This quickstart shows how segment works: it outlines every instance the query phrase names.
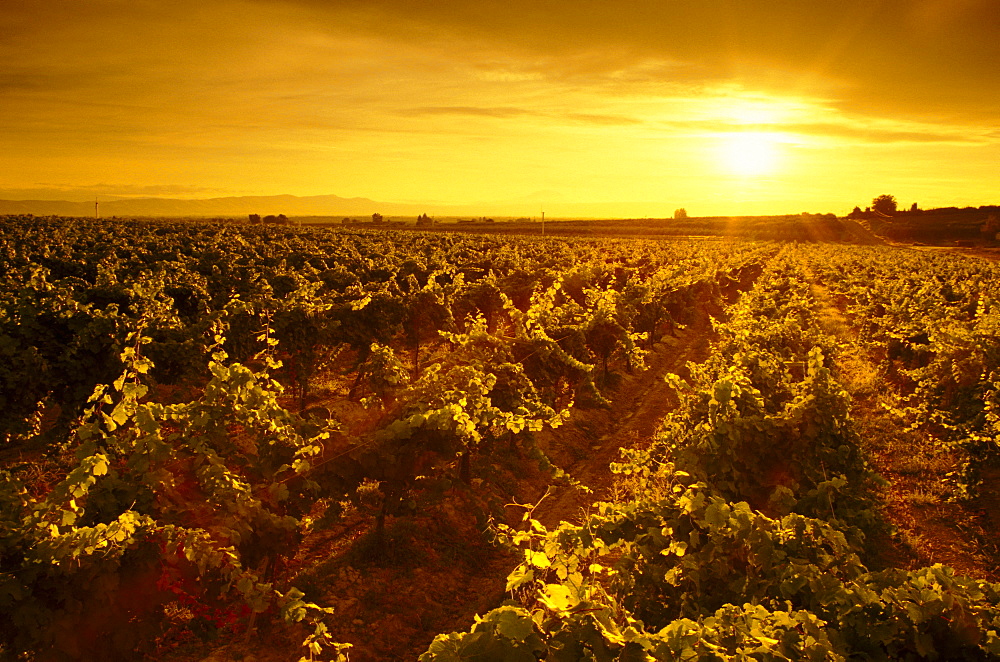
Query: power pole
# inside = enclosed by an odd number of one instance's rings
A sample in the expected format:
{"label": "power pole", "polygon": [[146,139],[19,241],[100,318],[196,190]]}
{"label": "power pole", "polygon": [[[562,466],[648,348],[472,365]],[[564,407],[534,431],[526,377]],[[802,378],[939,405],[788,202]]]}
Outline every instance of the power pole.
{"label": "power pole", "polygon": [[99,212],[98,201],[96,197],[95,198],[95,218],[99,218]]}
{"label": "power pole", "polygon": [[544,229],[545,213],[543,209],[541,212],[542,236],[544,236]]}

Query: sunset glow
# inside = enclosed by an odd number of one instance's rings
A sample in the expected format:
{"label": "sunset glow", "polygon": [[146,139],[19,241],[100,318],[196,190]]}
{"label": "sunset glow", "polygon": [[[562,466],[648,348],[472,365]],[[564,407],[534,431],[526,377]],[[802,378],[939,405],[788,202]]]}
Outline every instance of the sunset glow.
{"label": "sunset glow", "polygon": [[[9,0],[0,6],[5,33],[0,40],[0,199],[92,199],[96,196],[202,198],[248,195],[337,195],[393,203],[411,202],[457,213],[535,215],[543,199],[551,216],[669,215],[680,206],[695,214],[845,212],[885,191],[923,206],[985,204],[998,199],[996,163],[1000,163],[1000,67],[1000,41],[994,6],[985,0],[870,3],[711,3],[690,1],[629,6],[561,2],[408,3],[392,0],[355,3],[318,0],[222,0],[217,3],[142,3]],[[768,189],[735,189],[733,178],[748,185],[767,176]]]}
{"label": "sunset glow", "polygon": [[777,143],[773,136],[765,133],[748,132],[734,134],[722,138],[722,157],[725,167],[733,174],[748,177],[769,174],[776,170],[778,159],[778,148]]}

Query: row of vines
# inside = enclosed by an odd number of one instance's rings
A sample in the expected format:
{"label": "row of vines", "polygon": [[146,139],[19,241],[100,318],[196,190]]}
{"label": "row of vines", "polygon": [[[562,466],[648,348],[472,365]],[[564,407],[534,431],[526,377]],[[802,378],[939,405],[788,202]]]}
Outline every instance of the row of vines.
{"label": "row of vines", "polygon": [[[826,282],[853,285],[854,301],[861,302],[865,281],[876,295],[899,286],[884,286],[872,273],[895,273],[900,264],[850,248],[788,248],[770,262],[754,288],[727,310],[715,351],[705,363],[691,367],[691,380],[671,377],[682,396],[681,407],[666,416],[660,434],[647,449],[628,451],[613,469],[632,490],[629,498],[594,505],[594,512],[578,525],[565,523],[549,531],[525,514],[526,528],[505,530],[510,542],[523,548],[524,560],[507,581],[516,599],[482,616],[469,632],[440,635],[421,658],[424,662],[487,659],[520,660],[985,660],[1000,656],[1000,585],[958,576],[948,567],[937,565],[909,571],[882,567],[871,538],[882,526],[874,498],[881,479],[870,470],[850,415],[850,399],[830,368],[841,346],[818,325],[807,270],[824,268]],[[928,284],[927,274],[909,276],[935,292],[943,286],[943,270]],[[946,283],[976,292],[974,282],[955,273]],[[920,396],[920,365],[905,366]],[[907,415],[943,411],[931,400]],[[991,311],[984,289],[979,302]],[[961,305],[954,301],[948,312],[959,313]]]}
{"label": "row of vines", "polygon": [[876,358],[880,374],[894,385],[897,395],[892,411],[904,424],[928,434],[942,446],[957,451],[964,460],[953,480],[960,497],[972,499],[979,495],[984,475],[1000,469],[1000,273],[993,263],[913,251],[905,253],[872,247],[851,252],[815,250],[810,266],[822,281],[842,298],[859,335],[858,341]]}

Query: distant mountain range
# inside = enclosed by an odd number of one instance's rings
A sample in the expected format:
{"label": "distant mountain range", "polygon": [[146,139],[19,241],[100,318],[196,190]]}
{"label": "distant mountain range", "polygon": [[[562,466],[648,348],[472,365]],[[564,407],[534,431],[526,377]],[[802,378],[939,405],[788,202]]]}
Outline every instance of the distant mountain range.
{"label": "distant mountain range", "polygon": [[[367,217],[376,212],[386,216],[416,216],[424,213],[440,216],[516,216],[539,217],[542,208],[537,201],[527,199],[505,202],[459,205],[378,202],[365,198],[345,198],[334,195],[309,196],[277,195],[208,198],[204,199],[140,198],[118,198],[99,200],[99,216],[104,217],[243,217],[252,214],[283,214],[287,216],[336,216]],[[570,203],[553,201],[545,210],[548,217],[608,218],[665,216],[673,213],[663,203]],[[93,201],[40,200],[0,200],[0,214],[22,214],[91,217],[95,213]]]}

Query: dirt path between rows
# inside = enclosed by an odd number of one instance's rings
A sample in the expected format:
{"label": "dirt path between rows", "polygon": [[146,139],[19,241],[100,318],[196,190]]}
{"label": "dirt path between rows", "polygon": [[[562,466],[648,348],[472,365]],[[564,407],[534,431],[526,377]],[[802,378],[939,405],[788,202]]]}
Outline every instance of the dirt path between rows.
{"label": "dirt path between rows", "polygon": [[568,423],[561,428],[547,432],[540,441],[546,452],[576,480],[588,488],[590,492],[573,487],[554,487],[535,510],[534,517],[547,527],[557,526],[562,521],[579,522],[588,507],[611,496],[615,477],[608,468],[610,464],[619,460],[621,449],[647,446],[655,436],[665,415],[678,405],[677,396],[664,380],[665,375],[672,373],[688,376],[687,362],[699,363],[707,358],[714,335],[709,316],[705,313],[698,322],[656,343],[646,358],[646,369],[640,373],[625,376],[614,392],[610,408],[576,410]]}

